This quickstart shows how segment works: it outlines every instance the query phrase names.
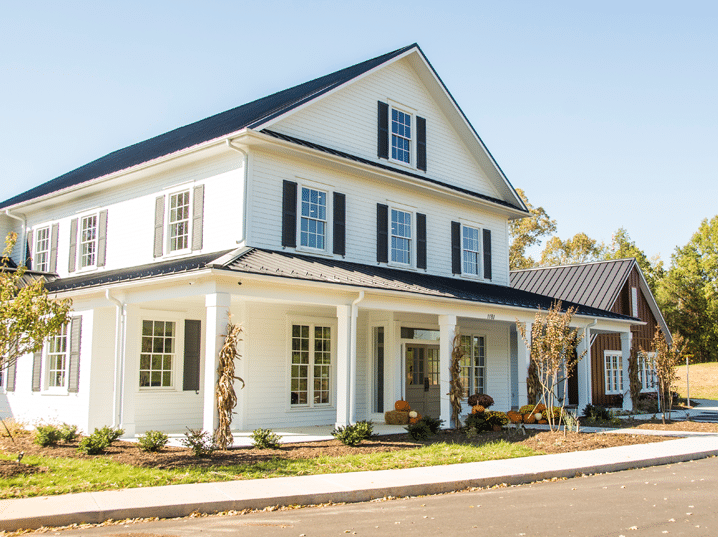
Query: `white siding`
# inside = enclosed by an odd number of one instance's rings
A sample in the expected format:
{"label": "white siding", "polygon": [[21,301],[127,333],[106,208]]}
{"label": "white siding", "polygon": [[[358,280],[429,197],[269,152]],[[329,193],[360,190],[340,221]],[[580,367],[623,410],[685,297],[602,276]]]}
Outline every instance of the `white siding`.
{"label": "white siding", "polygon": [[[390,100],[415,110],[415,114],[427,119],[427,176],[497,198],[501,197],[486,174],[479,166],[409,64],[407,60],[400,60],[297,112],[270,127],[270,129],[369,159],[388,163],[377,158],[377,102]],[[414,169],[419,174],[425,173]]]}
{"label": "white siding", "polygon": [[492,248],[493,284],[508,285],[508,243],[506,218],[469,202],[461,203],[434,195],[387,184],[379,181],[337,172],[328,168],[307,165],[295,160],[257,152],[253,157],[249,215],[250,224],[248,245],[272,249],[280,249],[281,241],[283,180],[295,181],[304,179],[318,182],[346,195],[346,261],[369,264],[376,264],[376,203],[396,203],[406,206],[413,211],[427,215],[427,273],[451,277],[451,221],[462,218],[480,225],[492,231]]}

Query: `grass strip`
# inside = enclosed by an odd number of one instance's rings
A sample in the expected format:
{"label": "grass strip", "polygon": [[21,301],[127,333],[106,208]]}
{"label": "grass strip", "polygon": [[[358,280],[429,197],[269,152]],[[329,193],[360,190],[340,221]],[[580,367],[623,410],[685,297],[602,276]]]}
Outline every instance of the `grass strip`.
{"label": "grass strip", "polygon": [[[0,480],[0,499],[16,498],[141,487],[275,477],[394,469],[476,462],[529,456],[540,454],[523,446],[501,441],[476,446],[446,443],[438,443],[414,449],[368,454],[361,454],[338,457],[321,456],[309,459],[275,459],[250,465],[244,464],[203,468],[161,469],[139,467],[118,463],[104,458],[84,459],[27,456],[22,462],[47,468],[47,471]],[[0,455],[4,459],[14,458],[6,455]]]}

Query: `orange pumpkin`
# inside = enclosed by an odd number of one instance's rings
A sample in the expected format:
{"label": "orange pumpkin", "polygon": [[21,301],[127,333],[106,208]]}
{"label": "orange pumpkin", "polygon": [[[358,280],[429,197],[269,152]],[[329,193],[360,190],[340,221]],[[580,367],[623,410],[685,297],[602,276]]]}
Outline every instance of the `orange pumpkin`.
{"label": "orange pumpkin", "polygon": [[417,412],[415,417],[409,419],[409,423],[411,424],[415,424],[419,422],[422,418],[421,414],[420,414]]}
{"label": "orange pumpkin", "polygon": [[485,412],[485,407],[484,407],[481,405],[477,405],[473,407],[472,408],[472,414],[477,414]]}
{"label": "orange pumpkin", "polygon": [[535,423],[536,421],[534,414],[527,414],[523,416],[523,419],[524,423],[531,424]]}
{"label": "orange pumpkin", "polygon": [[399,400],[395,402],[395,410],[408,412],[410,410],[410,406],[408,402],[403,400]]}

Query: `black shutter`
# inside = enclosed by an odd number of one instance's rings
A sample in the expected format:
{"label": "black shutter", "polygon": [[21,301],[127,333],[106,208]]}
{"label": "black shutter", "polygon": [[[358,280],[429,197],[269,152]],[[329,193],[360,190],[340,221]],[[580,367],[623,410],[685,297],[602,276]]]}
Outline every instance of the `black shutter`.
{"label": "black shutter", "polygon": [[423,269],[427,269],[427,258],[426,235],[426,214],[417,213],[417,268]]}
{"label": "black shutter", "polygon": [[41,381],[42,359],[43,353],[42,348],[40,350],[34,353],[33,358],[32,388],[32,392],[37,392],[41,390]]}
{"label": "black shutter", "polygon": [[68,268],[69,272],[74,272],[76,267],[77,247],[77,242],[78,220],[77,218],[71,220],[70,227],[70,236],[69,257],[69,261]]}
{"label": "black shutter", "polygon": [[73,393],[78,393],[79,389],[79,374],[80,362],[81,340],[82,316],[77,316],[71,318],[70,327],[70,339],[69,348],[70,346],[69,359],[68,392]]}
{"label": "black shutter", "polygon": [[203,221],[204,199],[204,185],[199,185],[193,188],[193,216],[192,237],[191,250],[201,250],[203,245]]}
{"label": "black shutter", "polygon": [[49,259],[49,272],[54,273],[57,271],[57,254],[58,250],[59,230],[59,224],[56,223],[52,225],[51,234],[50,256]]}
{"label": "black shutter", "polygon": [[157,196],[155,204],[155,214],[154,231],[153,254],[154,258],[163,256],[163,240],[165,204],[165,196]]}
{"label": "black shutter", "polygon": [[418,116],[416,117],[417,123],[417,168],[426,172],[427,168],[426,135],[426,119]]}
{"label": "black shutter", "polygon": [[10,366],[5,370],[6,379],[5,383],[6,391],[9,392],[15,392],[16,374],[16,361],[14,360]]}
{"label": "black shutter", "polygon": [[297,209],[297,183],[285,180],[283,181],[283,205],[282,228],[282,246],[296,248],[296,231]]}
{"label": "black shutter", "polygon": [[491,230],[487,229],[483,229],[483,250],[484,272],[484,279],[491,280],[492,278],[492,265],[491,238]]}
{"label": "black shutter", "polygon": [[107,229],[108,210],[104,210],[99,213],[98,234],[97,257],[97,267],[101,267],[105,266],[106,258]]}
{"label": "black shutter", "polygon": [[452,256],[452,274],[461,274],[461,226],[459,222],[451,222],[451,234]]}
{"label": "black shutter", "polygon": [[380,158],[389,159],[389,109],[388,104],[380,101],[378,101],[378,157]]}
{"label": "black shutter", "polygon": [[200,359],[201,337],[201,320],[185,320],[184,345],[184,364],[183,387],[183,391],[199,391],[200,387]]}
{"label": "black shutter", "polygon": [[33,237],[33,232],[28,230],[26,240],[26,248],[25,265],[28,270],[32,270],[32,259],[34,252],[33,243],[32,245]]}
{"label": "black shutter", "polygon": [[388,262],[388,205],[377,204],[377,262]]}
{"label": "black shutter", "polygon": [[344,256],[346,252],[345,244],[346,224],[345,220],[346,216],[346,201],[345,203],[346,196],[341,193],[334,192],[333,197],[333,253],[339,255]]}

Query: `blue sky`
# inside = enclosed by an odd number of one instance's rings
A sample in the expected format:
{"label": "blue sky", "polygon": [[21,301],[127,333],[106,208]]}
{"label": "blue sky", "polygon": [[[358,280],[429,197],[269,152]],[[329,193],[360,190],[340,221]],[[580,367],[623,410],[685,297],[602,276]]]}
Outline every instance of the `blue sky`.
{"label": "blue sky", "polygon": [[685,244],[703,219],[717,215],[718,142],[718,2],[607,1],[593,2],[480,1],[406,2],[343,1],[187,2],[14,2],[0,0],[0,199],[6,199],[112,151],[282,89],[417,41],[509,178],[558,222],[558,234],[565,239],[580,231],[609,243],[613,232],[622,225],[645,252],[668,261],[676,246]]}

